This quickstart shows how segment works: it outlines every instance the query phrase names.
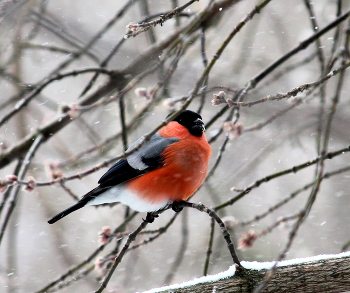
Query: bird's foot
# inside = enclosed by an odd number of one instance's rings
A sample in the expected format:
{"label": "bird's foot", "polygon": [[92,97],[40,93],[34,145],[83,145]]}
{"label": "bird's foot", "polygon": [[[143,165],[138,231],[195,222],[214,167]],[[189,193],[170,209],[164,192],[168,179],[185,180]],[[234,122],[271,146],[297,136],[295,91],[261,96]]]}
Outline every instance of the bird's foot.
{"label": "bird's foot", "polygon": [[148,212],[146,218],[147,219],[143,219],[144,221],[149,223],[153,223],[155,218],[159,217],[159,215],[157,214],[151,213],[153,212]]}
{"label": "bird's foot", "polygon": [[183,207],[178,205],[183,201],[176,202],[178,201],[174,201],[172,204],[172,210],[177,213],[182,211],[183,209]]}

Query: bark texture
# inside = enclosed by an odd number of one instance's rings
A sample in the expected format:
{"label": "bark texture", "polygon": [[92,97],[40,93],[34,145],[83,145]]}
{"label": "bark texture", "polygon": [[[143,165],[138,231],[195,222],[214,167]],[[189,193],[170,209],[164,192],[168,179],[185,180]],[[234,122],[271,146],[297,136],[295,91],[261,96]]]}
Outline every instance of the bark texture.
{"label": "bark texture", "polygon": [[[332,292],[336,293],[350,291],[350,257],[337,258],[319,261],[320,262],[305,263],[287,266],[279,267],[277,272],[266,288],[263,292],[267,292],[280,293],[284,292],[293,293],[309,293]],[[223,279],[216,282],[208,283],[202,283],[197,285],[183,288],[161,291],[171,293],[211,293],[215,292],[226,293],[247,293],[252,291],[263,280],[266,270],[247,270],[244,277],[239,277],[235,276],[227,279]]]}

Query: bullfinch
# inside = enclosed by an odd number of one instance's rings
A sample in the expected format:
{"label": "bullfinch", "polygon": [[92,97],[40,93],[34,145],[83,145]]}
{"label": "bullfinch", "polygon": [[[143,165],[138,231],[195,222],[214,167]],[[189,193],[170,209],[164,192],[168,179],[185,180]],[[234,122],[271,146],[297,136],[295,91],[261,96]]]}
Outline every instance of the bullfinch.
{"label": "bullfinch", "polygon": [[[153,221],[152,212],[160,210],[172,204],[176,212],[176,202],[184,201],[191,197],[204,181],[207,174],[209,160],[211,155],[211,149],[204,133],[204,124],[200,115],[190,110],[184,110],[172,121],[163,127],[135,152],[126,158],[118,161],[102,176],[98,182],[99,186],[95,188],[82,197],[77,203],[53,217],[47,223],[52,224],[71,213],[87,205],[97,205],[107,203],[120,202],[139,212],[148,212],[146,220]],[[131,149],[140,144],[142,137],[128,148]]]}

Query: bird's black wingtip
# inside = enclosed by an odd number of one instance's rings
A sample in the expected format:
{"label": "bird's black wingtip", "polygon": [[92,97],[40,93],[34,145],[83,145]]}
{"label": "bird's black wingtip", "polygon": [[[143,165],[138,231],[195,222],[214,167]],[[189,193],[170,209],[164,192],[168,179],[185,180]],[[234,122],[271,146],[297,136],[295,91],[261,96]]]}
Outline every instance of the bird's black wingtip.
{"label": "bird's black wingtip", "polygon": [[53,217],[47,221],[49,224],[53,224],[65,216],[61,213]]}
{"label": "bird's black wingtip", "polygon": [[49,224],[52,224],[56,222],[58,220],[51,219],[47,221]]}
{"label": "bird's black wingtip", "polygon": [[48,221],[49,224],[52,224],[56,222],[64,217],[77,210],[85,206],[87,201],[81,200],[74,205],[61,212],[50,219]]}

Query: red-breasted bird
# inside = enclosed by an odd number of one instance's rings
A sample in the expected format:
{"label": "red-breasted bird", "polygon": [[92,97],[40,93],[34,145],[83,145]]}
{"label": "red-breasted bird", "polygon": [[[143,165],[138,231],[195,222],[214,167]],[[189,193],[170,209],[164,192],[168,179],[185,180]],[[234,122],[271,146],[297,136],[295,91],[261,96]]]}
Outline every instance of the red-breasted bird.
{"label": "red-breasted bird", "polygon": [[[181,210],[175,207],[174,203],[187,200],[198,189],[205,179],[211,154],[211,149],[206,139],[204,125],[201,115],[186,109],[149,139],[150,140],[125,159],[121,159],[106,172],[98,181],[99,185],[81,198],[77,203],[53,217],[47,222],[52,224],[69,214],[87,205],[96,205],[105,203],[120,202],[127,205],[138,212],[148,212],[147,220],[152,221],[151,212],[157,211],[172,204],[175,211]],[[139,144],[142,138],[141,138],[128,148],[133,148]]]}

